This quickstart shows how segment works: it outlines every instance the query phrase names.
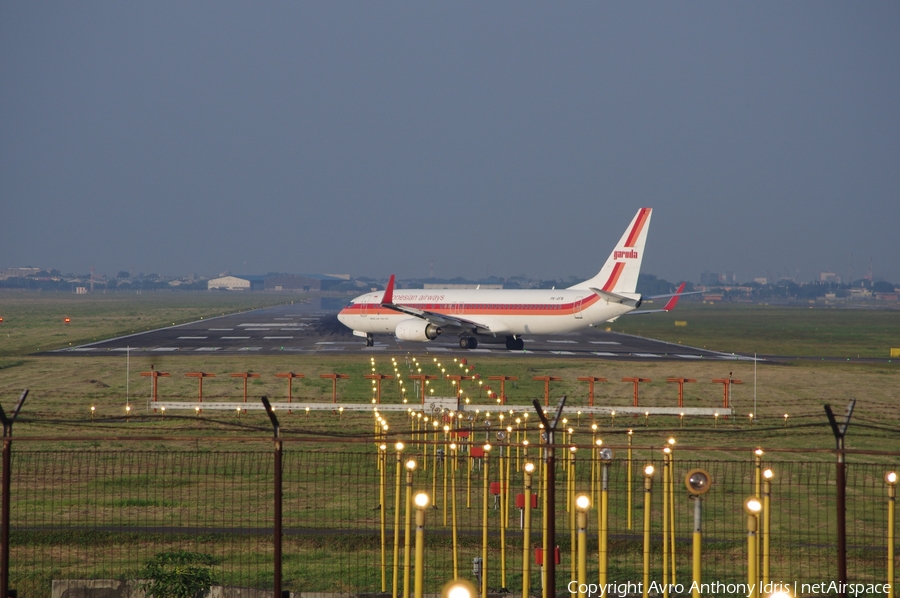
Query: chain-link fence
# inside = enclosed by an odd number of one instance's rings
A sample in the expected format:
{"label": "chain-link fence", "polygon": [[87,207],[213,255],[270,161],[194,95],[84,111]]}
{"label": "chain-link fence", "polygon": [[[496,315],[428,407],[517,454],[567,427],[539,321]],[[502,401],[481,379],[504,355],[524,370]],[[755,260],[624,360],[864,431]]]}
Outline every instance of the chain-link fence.
{"label": "chain-link fence", "polygon": [[[272,442],[198,439],[188,449],[156,448],[146,439],[118,438],[115,450],[93,447],[98,441],[69,441],[67,449],[43,449],[41,443],[17,438],[11,458],[9,580],[21,598],[49,598],[53,579],[141,579],[148,561],[162,552],[185,551],[213,556],[212,577],[221,585],[272,589],[274,571],[275,481]],[[473,561],[483,555],[483,525],[487,521],[487,587],[521,593],[524,554],[529,554],[531,594],[540,595],[541,579],[533,549],[541,546],[545,468],[532,445],[528,457],[520,445],[495,445],[485,459],[481,445],[413,442],[398,451],[392,442],[296,441],[284,438],[282,589],[297,592],[390,593],[396,588],[402,595],[408,561],[405,557],[407,507],[406,476],[412,476],[411,490],[425,490],[431,496],[425,527],[424,588],[432,594],[456,574],[474,580]],[[836,496],[835,465],[784,452],[757,460],[697,460],[689,450],[675,450],[669,485],[676,582],[690,585],[694,508],[683,482],[685,473],[699,467],[710,473],[713,487],[703,498],[703,580],[736,583],[747,581],[747,530],[743,499],[757,493],[757,467],[773,469],[769,530],[770,580],[813,583],[837,579]],[[556,449],[556,544],[561,548],[556,587],[561,592],[572,578],[572,492],[587,492],[593,499],[588,519],[588,580],[598,580],[598,504],[604,467],[608,468],[609,582],[640,582],[643,576],[644,464],[657,465],[651,493],[651,579],[662,580],[663,504],[662,452],[648,449],[619,447],[610,461],[602,462],[595,447],[582,446],[574,455],[566,446]],[[883,583],[887,574],[887,487],[883,476],[900,462],[900,452],[872,458],[854,454],[847,465],[847,559],[850,582]],[[516,495],[523,492],[526,460],[536,462],[533,487],[540,498],[532,515],[531,549],[524,553],[522,519]],[[416,471],[407,474],[406,460],[416,459]]]}

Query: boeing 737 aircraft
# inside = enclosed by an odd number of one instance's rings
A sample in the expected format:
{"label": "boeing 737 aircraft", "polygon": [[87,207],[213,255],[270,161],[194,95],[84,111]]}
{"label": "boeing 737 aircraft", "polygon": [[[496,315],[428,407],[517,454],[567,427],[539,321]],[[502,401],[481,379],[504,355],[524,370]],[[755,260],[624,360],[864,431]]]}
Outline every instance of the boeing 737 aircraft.
{"label": "boeing 737 aircraft", "polygon": [[645,298],[635,292],[651,215],[651,208],[641,208],[636,215],[602,268],[593,278],[564,289],[497,290],[465,289],[394,290],[395,279],[392,275],[384,292],[367,293],[356,298],[338,314],[338,319],[358,336],[365,337],[369,347],[374,344],[374,334],[392,334],[401,341],[431,341],[443,335],[458,335],[460,348],[475,349],[479,341],[505,343],[508,350],[524,349],[523,335],[543,335],[568,333],[610,322],[623,315],[668,311],[675,307],[684,285],[674,294],[653,297],[672,297],[663,309],[635,311]]}

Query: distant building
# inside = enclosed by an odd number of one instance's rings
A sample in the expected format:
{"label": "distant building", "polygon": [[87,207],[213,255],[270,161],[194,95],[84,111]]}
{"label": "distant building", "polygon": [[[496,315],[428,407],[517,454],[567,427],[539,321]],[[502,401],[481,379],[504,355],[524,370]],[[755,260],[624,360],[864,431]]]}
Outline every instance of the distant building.
{"label": "distant building", "polygon": [[824,282],[841,284],[841,277],[835,273],[831,272],[820,272],[819,282]]}
{"label": "distant building", "polygon": [[22,278],[37,275],[42,269],[35,267],[26,267],[24,268],[9,268],[4,270],[0,270],[0,280],[11,278]]}
{"label": "distant building", "polygon": [[261,276],[223,276],[223,277],[212,279],[208,281],[208,290],[264,290],[265,278]]}
{"label": "distant building", "polygon": [[265,290],[270,291],[299,291],[306,292],[322,290],[322,281],[320,278],[298,275],[280,275],[266,278],[264,286]]}

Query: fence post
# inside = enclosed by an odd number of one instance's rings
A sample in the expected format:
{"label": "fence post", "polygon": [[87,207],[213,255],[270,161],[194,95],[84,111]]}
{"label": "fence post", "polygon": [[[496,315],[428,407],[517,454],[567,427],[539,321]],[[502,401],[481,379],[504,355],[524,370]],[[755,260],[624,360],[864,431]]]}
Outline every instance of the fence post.
{"label": "fence post", "polygon": [[555,503],[555,430],[563,411],[566,400],[565,394],[559,401],[554,420],[550,423],[537,400],[533,400],[533,405],[541,421],[544,425],[547,436],[547,441],[544,449],[547,487],[545,498],[545,505],[547,521],[546,532],[548,539],[545,543],[549,550],[543,554],[543,561],[545,569],[545,587],[548,591],[543,595],[552,597],[556,596],[556,573],[555,552],[556,548]]}
{"label": "fence post", "polygon": [[2,514],[0,518],[2,522],[0,533],[0,549],[2,549],[2,558],[0,558],[0,597],[5,598],[9,597],[9,558],[10,544],[9,540],[10,524],[11,476],[11,458],[12,426],[28,394],[27,387],[22,393],[10,418],[8,417],[0,405],[0,420],[3,426],[2,473]]}
{"label": "fence post", "polygon": [[823,405],[836,441],[837,467],[836,483],[837,537],[838,563],[838,579],[840,583],[838,595],[842,598],[846,598],[847,572],[846,527],[846,489],[844,440],[856,400],[852,399],[848,406],[843,424],[838,424],[829,404]]}
{"label": "fence post", "polygon": [[280,437],[280,425],[266,396],[262,396],[261,400],[273,426],[274,434],[274,521],[273,539],[274,545],[274,573],[273,588],[274,598],[282,598],[282,508],[283,504],[282,495],[282,441]]}

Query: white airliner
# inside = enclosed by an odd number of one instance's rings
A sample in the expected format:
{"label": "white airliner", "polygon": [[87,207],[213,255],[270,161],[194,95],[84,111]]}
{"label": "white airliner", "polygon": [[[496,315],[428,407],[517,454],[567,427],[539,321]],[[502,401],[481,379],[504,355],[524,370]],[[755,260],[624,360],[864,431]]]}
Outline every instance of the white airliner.
{"label": "white airliner", "polygon": [[[374,334],[392,334],[401,341],[431,341],[442,335],[458,335],[460,348],[475,349],[479,341],[505,343],[508,350],[524,349],[523,335],[543,335],[569,333],[613,321],[622,315],[669,311],[674,308],[684,288],[683,283],[674,294],[643,297],[635,292],[651,215],[651,208],[641,208],[636,215],[602,268],[593,278],[564,289],[495,290],[491,289],[400,289],[395,292],[393,274],[384,292],[367,293],[356,298],[338,314],[338,319],[358,336],[365,337],[369,347],[374,344]],[[672,297],[663,309],[635,311],[644,298]]]}

